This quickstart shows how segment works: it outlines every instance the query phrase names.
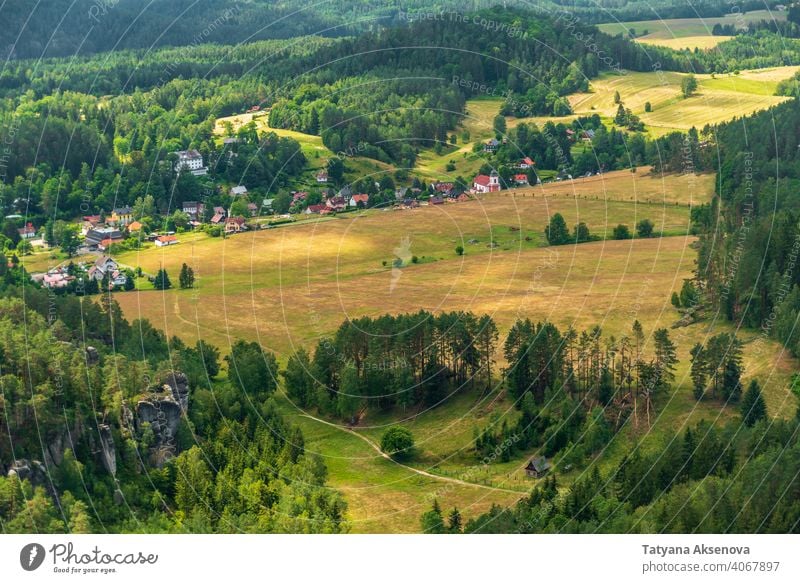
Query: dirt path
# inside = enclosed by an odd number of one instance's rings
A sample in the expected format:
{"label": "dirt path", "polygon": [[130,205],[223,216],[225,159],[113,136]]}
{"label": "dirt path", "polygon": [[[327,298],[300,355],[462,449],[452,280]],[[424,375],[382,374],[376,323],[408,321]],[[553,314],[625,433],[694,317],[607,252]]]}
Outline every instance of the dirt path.
{"label": "dirt path", "polygon": [[381,450],[378,445],[367,437],[354,430],[342,426],[304,413],[302,416],[351,434],[357,436],[368,444],[385,459],[390,461],[416,474],[433,479],[470,487],[485,489],[498,492],[512,493],[523,496],[527,493],[522,491],[496,487],[465,481],[460,479],[437,475],[399,462]]}

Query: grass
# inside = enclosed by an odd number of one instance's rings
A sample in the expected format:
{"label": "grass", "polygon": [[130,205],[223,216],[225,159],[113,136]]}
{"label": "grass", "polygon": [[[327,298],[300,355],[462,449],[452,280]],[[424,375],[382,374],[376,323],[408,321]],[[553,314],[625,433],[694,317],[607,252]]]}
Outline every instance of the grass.
{"label": "grass", "polygon": [[694,50],[694,49],[707,50],[712,49],[722,42],[732,39],[732,36],[712,36],[708,35],[690,36],[674,38],[660,38],[649,35],[638,39],[637,42],[647,45],[660,46],[670,48],[677,50],[685,49]]}
{"label": "grass", "polygon": [[738,13],[717,17],[669,19],[610,23],[597,25],[601,31],[613,35],[622,34],[627,36],[631,28],[638,35],[636,40],[643,43],[669,47],[674,49],[687,48],[709,49],[732,37],[718,36],[712,36],[712,30],[715,24],[732,25],[740,29],[746,28],[749,23],[762,20],[777,21],[785,21],[787,12],[762,10],[748,12],[744,14]]}
{"label": "grass", "polygon": [[[130,316],[144,315],[168,329],[168,333],[188,336],[205,335],[225,349],[230,336],[260,338],[265,345],[285,355],[297,344],[306,344],[331,331],[348,315],[443,308],[503,313],[506,325],[526,295],[526,283],[533,266],[549,260],[554,251],[543,247],[543,229],[552,213],[561,212],[570,226],[583,220],[600,237],[621,222],[633,227],[638,220],[648,217],[668,234],[685,235],[689,227],[689,209],[686,205],[622,202],[633,184],[647,192],[679,190],[680,177],[650,178],[623,172],[610,174],[595,182],[596,199],[560,193],[558,185],[501,193],[480,200],[405,211],[371,211],[322,222],[310,221],[289,227],[241,234],[227,239],[188,238],[178,246],[123,253],[118,260],[152,273],[162,266],[175,275],[184,261],[192,265],[198,278],[198,290],[119,294],[118,298]],[[600,257],[623,262],[611,270],[622,277],[628,255],[638,249],[683,248],[683,244],[668,241],[610,242],[558,249],[560,268],[548,270],[547,281],[558,290],[580,274],[589,283],[595,272],[569,271],[573,256],[596,259],[599,245]],[[407,236],[412,253],[427,260],[404,268],[395,287],[390,289],[392,274],[390,267],[394,250]],[[465,257],[457,257],[453,249],[460,244],[466,249]],[[576,183],[586,193],[592,185]]]}
{"label": "grass", "polygon": [[[489,98],[467,100],[465,114],[460,125],[452,133],[458,137],[458,145],[446,148],[440,155],[430,148],[421,150],[413,173],[428,180],[452,180],[459,175],[469,180],[478,173],[479,169],[486,161],[482,155],[473,153],[473,144],[487,140],[494,136],[493,121],[503,103],[503,99]],[[470,135],[468,143],[461,142],[461,134],[466,129]],[[447,166],[450,161],[455,162],[455,170],[448,171]]]}
{"label": "grass", "polygon": [[[329,159],[336,154],[324,145],[320,136],[312,135],[290,130],[273,128],[269,127],[268,122],[269,116],[267,112],[255,113],[248,113],[220,118],[216,120],[214,131],[221,143],[226,127],[226,123],[230,123],[234,132],[251,121],[255,122],[259,132],[272,132],[279,136],[295,139],[300,145],[302,151],[309,163],[305,177],[297,185],[301,187],[317,186],[315,175],[319,169],[325,167]],[[346,159],[347,177],[352,180],[360,179],[366,176],[376,176],[378,180],[385,172],[394,170],[392,166],[372,159],[355,156],[351,156]]]}
{"label": "grass", "polygon": [[[604,74],[590,83],[591,92],[571,95],[569,99],[576,114],[587,115],[597,113],[605,117],[614,118],[618,106],[614,102],[614,94],[618,91],[623,103],[642,119],[651,135],[659,135],[672,131],[689,129],[722,122],[768,108],[789,98],[774,95],[777,81],[791,77],[800,67],[780,67],[770,69],[744,71],[739,75],[728,75],[714,78],[710,75],[696,75],[699,85],[698,93],[688,98],[682,98],[680,85],[685,74],[670,72],[628,72],[624,74]],[[645,113],[645,102],[651,103],[652,112]]]}

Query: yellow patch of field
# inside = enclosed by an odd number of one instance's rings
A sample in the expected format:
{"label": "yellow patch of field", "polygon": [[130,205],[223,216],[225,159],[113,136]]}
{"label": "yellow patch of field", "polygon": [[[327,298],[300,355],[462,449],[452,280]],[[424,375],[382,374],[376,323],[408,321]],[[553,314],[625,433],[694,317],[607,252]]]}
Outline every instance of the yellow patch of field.
{"label": "yellow patch of field", "polygon": [[710,202],[714,187],[715,176],[711,174],[660,175],[651,173],[651,167],[641,167],[634,173],[627,170],[616,171],[594,176],[515,189],[509,192],[514,196],[558,196],[654,204],[663,204],[698,205]]}
{"label": "yellow patch of field", "polygon": [[749,23],[763,20],[772,21],[786,21],[786,11],[755,10],[744,13],[738,12],[729,14],[719,17],[693,18],[685,18],[609,23],[597,25],[601,31],[613,35],[622,34],[627,36],[632,29],[638,37],[638,40],[647,39],[669,39],[691,37],[711,36],[714,25],[718,24],[726,26],[731,25],[738,29],[745,29]]}
{"label": "yellow patch of field", "polygon": [[672,38],[661,38],[651,35],[636,39],[636,42],[648,45],[659,46],[665,47],[677,50],[686,49],[693,50],[696,48],[702,50],[712,49],[722,42],[732,39],[732,36],[715,36],[707,35]]}
{"label": "yellow patch of field", "polygon": [[[682,98],[681,83],[686,74],[670,72],[628,72],[624,74],[606,74],[591,82],[591,93],[574,94],[568,98],[575,112],[584,115],[596,113],[613,118],[616,113],[618,105],[614,103],[614,92],[619,92],[623,104],[637,115],[653,133],[659,134],[674,130],[687,130],[693,127],[701,128],[706,125],[719,123],[779,104],[789,98],[772,95],[776,82],[782,78],[789,78],[796,71],[797,67],[783,67],[762,71],[746,71],[734,79],[727,76],[714,78],[710,75],[696,75],[699,85],[698,93],[688,98]],[[646,114],[645,105],[649,101],[653,110]]]}

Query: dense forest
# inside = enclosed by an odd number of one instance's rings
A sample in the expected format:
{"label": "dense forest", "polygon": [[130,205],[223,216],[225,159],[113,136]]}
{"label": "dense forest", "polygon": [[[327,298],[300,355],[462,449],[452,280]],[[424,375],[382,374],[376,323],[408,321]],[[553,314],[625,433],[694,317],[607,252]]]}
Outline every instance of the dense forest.
{"label": "dense forest", "polygon": [[25,285],[25,303],[21,301],[20,270],[17,266],[3,275],[0,305],[0,423],[0,526],[3,532],[343,532],[348,528],[344,519],[345,505],[339,494],[325,487],[326,469],[321,460],[305,454],[302,434],[279,415],[270,397],[277,385],[278,371],[274,357],[256,344],[237,341],[222,367],[217,348],[200,340],[194,347],[166,337],[145,320],[126,321],[110,294],[98,302],[73,296],[56,297],[44,290]]}
{"label": "dense forest", "polygon": [[[15,59],[83,55],[114,50],[193,45],[208,42],[232,45],[255,40],[288,38],[311,34],[342,36],[393,26],[434,13],[468,13],[498,5],[530,8],[532,4],[524,0],[402,0],[342,0],[317,2],[312,7],[301,0],[284,0],[278,3],[267,0],[236,1],[232,0],[157,0],[145,3],[139,0],[16,0],[0,6],[0,20],[5,23],[0,32],[0,57]],[[554,0],[535,4],[543,11],[567,10],[587,23],[724,15],[731,12],[730,3],[723,0],[705,0],[688,4],[679,0],[582,0],[565,2]],[[777,2],[747,1],[736,4],[739,11],[762,9]]]}
{"label": "dense forest", "polygon": [[770,110],[719,127],[716,132],[720,161],[717,193],[713,205],[714,225],[702,239],[698,273],[704,283],[706,299],[726,318],[760,330],[764,337],[773,337],[783,342],[795,354],[800,354],[800,339],[796,328],[800,304],[800,271],[797,267],[800,238],[798,231],[800,216],[800,200],[796,195],[800,182],[800,106],[793,100]]}
{"label": "dense forest", "polygon": [[[607,472],[601,472],[596,464],[567,488],[561,488],[556,476],[548,477],[513,508],[494,507],[487,513],[453,529],[452,520],[446,520],[437,504],[421,518],[425,532],[515,533],[800,533],[800,512],[796,502],[800,493],[797,469],[800,465],[799,419],[787,421],[760,422],[744,429],[737,423],[718,427],[702,422],[675,436],[665,436],[657,448],[649,452],[636,448]],[[457,508],[450,516],[458,515]]]}

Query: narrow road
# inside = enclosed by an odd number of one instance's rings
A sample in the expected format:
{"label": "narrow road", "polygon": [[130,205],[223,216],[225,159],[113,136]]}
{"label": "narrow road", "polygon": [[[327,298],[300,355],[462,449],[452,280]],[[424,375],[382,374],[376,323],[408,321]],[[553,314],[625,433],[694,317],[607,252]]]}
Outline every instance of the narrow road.
{"label": "narrow road", "polygon": [[384,458],[412,472],[425,477],[469,487],[485,489],[493,491],[517,494],[520,496],[526,495],[526,492],[470,482],[459,479],[434,474],[399,462],[381,450],[379,446],[367,437],[352,429],[303,413],[302,416],[318,422],[357,436],[368,444]]}

